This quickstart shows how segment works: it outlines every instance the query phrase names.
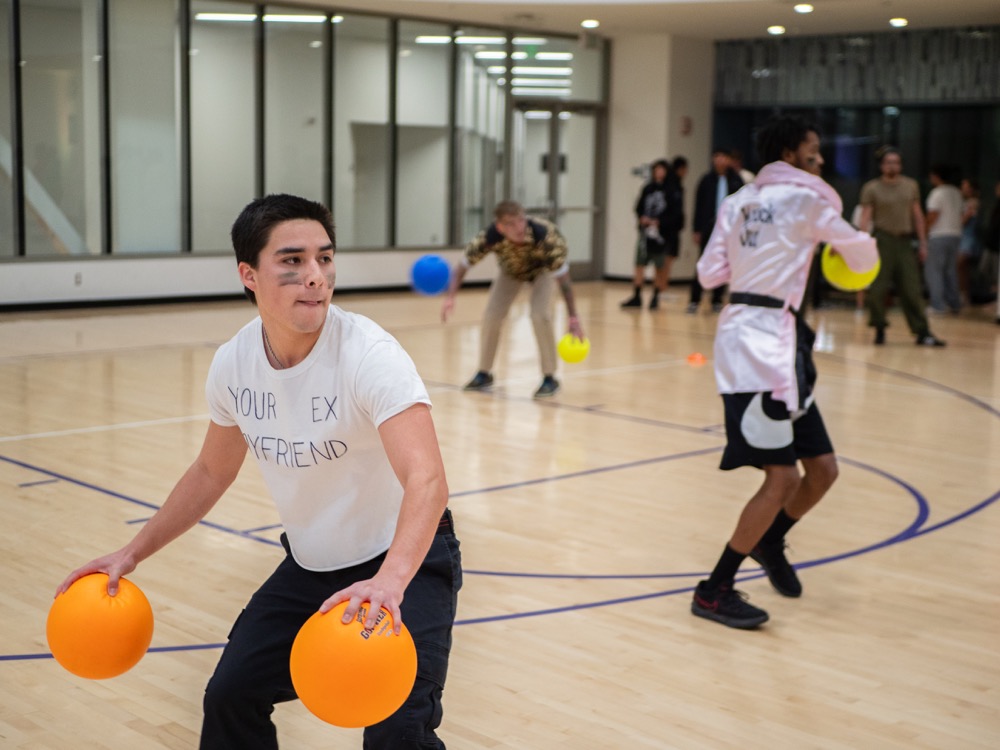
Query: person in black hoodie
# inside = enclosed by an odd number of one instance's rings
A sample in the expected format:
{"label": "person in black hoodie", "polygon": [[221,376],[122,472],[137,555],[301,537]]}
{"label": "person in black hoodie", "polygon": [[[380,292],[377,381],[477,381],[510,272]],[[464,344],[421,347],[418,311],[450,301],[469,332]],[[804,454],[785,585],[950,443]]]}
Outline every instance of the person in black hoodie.
{"label": "person in black hoodie", "polygon": [[[699,259],[703,253],[715,225],[718,208],[724,198],[738,190],[744,183],[733,167],[730,151],[723,148],[716,148],[712,155],[712,169],[702,177],[697,188],[692,237],[699,248]],[[696,276],[691,283],[690,300],[687,310],[688,314],[696,314],[700,303],[703,289]],[[721,311],[725,286],[720,286],[712,290],[712,308],[715,313]]]}
{"label": "person in black hoodie", "polygon": [[649,305],[650,310],[658,310],[659,296],[668,286],[672,264],[679,252],[679,233],[684,224],[682,178],[688,164],[682,156],[674,160],[680,173],[672,169],[666,160],[657,160],[652,167],[652,179],[644,186],[635,206],[639,234],[633,280],[634,288],[633,296],[621,303],[621,308],[638,308],[642,306],[641,290],[645,279],[645,268],[651,264],[655,267],[654,290]]}

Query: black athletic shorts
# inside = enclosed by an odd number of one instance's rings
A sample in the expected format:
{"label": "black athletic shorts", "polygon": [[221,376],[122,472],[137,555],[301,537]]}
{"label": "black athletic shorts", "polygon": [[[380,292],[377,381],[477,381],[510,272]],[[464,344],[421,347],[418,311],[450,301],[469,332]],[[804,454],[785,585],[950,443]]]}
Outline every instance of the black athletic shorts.
{"label": "black athletic shorts", "polygon": [[770,392],[744,392],[723,395],[727,441],[720,465],[721,470],[731,470],[742,466],[795,465],[800,458],[811,458],[833,452],[833,447],[821,416],[815,402],[811,402],[805,412],[793,420],[784,402],[773,400]]}

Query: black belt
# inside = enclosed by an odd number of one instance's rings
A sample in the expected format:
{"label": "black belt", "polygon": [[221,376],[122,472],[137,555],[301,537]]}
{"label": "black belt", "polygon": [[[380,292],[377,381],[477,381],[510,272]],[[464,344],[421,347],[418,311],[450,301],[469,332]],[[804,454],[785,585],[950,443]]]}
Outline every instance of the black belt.
{"label": "black belt", "polygon": [[785,308],[785,302],[777,298],[766,295],[746,292],[731,292],[729,298],[731,303],[761,307],[779,309]]}

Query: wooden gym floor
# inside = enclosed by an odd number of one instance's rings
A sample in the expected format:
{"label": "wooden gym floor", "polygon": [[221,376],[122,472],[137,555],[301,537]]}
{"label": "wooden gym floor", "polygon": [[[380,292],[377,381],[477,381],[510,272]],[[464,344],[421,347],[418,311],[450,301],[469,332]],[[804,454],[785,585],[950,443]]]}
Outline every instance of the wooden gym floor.
{"label": "wooden gym floor", "polygon": [[[524,298],[517,301],[502,342],[493,393],[465,393],[460,387],[475,371],[484,288],[462,291],[453,321],[439,323],[439,300],[405,293],[335,295],[335,303],[378,320],[408,348],[431,391],[466,568],[441,735],[452,750],[492,748],[599,750],[654,748],[994,748],[1000,745],[1000,355],[993,308],[932,320],[935,332],[950,343],[943,351],[915,347],[896,309],[885,348],[872,347],[869,330],[849,305],[811,313],[818,337],[819,402],[841,459],[841,478],[823,503],[788,538],[806,590],[799,601],[780,598],[749,562],[740,585],[772,620],[756,633],[735,631],[690,615],[690,590],[715,562],[743,504],[761,480],[752,468],[722,474],[716,467],[724,440],[711,366],[714,314],[685,315],[686,287],[671,287],[659,312],[619,310],[626,284],[590,283],[576,285],[584,325],[594,345],[585,363],[561,366],[562,391],[550,401],[531,400],[540,376]],[[70,569],[125,542],[158,505],[199,448],[207,420],[202,383],[214,350],[255,313],[247,302],[0,314],[0,529],[3,624],[0,645],[0,747],[38,750],[195,748],[202,694],[234,616],[279,558],[275,515],[252,461],[209,518],[131,575],[153,603],[157,623],[151,651],[129,674],[95,683],[65,673],[48,655],[43,626],[54,588]],[[360,731],[329,728],[295,702],[274,711],[283,748],[360,748]],[[695,351],[707,356],[705,366],[688,364]]]}

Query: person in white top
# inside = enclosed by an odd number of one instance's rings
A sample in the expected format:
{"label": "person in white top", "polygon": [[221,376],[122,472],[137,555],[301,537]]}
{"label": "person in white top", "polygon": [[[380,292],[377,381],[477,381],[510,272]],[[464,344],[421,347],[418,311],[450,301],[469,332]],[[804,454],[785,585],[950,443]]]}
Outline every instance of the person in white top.
{"label": "person in white top", "polygon": [[929,178],[933,187],[926,199],[926,218],[928,241],[928,253],[924,268],[924,276],[930,298],[930,314],[943,314],[950,310],[958,313],[961,307],[958,278],[959,247],[961,243],[963,223],[963,198],[960,190],[951,181],[949,175],[951,169],[944,165],[935,165],[930,168]]}
{"label": "person in white top", "polygon": [[[731,300],[720,315],[714,346],[716,380],[723,399],[727,441],[720,466],[724,471],[750,465],[764,470],[764,483],[744,507],[735,530],[708,579],[697,584],[691,607],[693,614],[736,628],[754,629],[768,620],[768,613],[752,605],[733,587],[737,571],[748,555],[761,564],[776,590],[787,597],[799,597],[802,586],[784,554],[784,536],[799,519],[820,501],[838,475],[835,453],[812,393],[816,375],[812,359],[813,334],[799,314],[814,251],[819,243],[828,242],[853,270],[863,272],[874,267],[878,257],[874,239],[842,219],[842,202],[835,190],[818,176],[823,163],[817,127],[796,116],[773,117],[758,133],[757,147],[763,167],[752,182],[724,200],[704,254],[697,264],[698,279],[706,289],[729,283]],[[798,462],[803,463],[804,475],[799,476]]]}
{"label": "person in white top", "polygon": [[58,589],[63,592],[78,577],[98,571],[109,574],[108,593],[114,597],[120,578],[201,520],[210,511],[236,477],[248,452],[259,466],[282,521],[285,556],[240,614],[205,694],[201,749],[277,749],[276,729],[270,718],[274,703],[296,699],[289,671],[289,652],[299,628],[311,615],[347,601],[344,622],[363,615],[366,628],[373,628],[381,607],[391,614],[398,634],[404,618],[418,648],[418,675],[410,697],[394,715],[364,731],[364,748],[444,748],[436,732],[461,579],[460,551],[449,509],[447,481],[430,412],[430,398],[410,358],[396,340],[372,321],[330,305],[335,283],[335,236],[331,213],[322,205],[291,195],[271,195],[248,204],[231,229],[240,279],[260,314],[217,350],[205,385],[211,418],[201,452],[156,513],[126,546],[74,570]]}

